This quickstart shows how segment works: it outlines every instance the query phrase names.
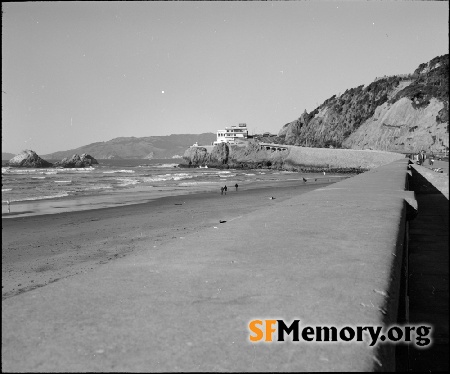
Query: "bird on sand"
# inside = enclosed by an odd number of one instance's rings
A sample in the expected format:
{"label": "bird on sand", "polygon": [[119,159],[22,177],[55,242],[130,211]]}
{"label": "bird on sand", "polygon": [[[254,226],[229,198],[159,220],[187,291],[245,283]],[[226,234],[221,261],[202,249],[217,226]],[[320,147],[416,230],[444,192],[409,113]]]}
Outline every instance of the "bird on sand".
{"label": "bird on sand", "polygon": [[303,180],[306,184],[307,180],[307,179],[303,177]]}

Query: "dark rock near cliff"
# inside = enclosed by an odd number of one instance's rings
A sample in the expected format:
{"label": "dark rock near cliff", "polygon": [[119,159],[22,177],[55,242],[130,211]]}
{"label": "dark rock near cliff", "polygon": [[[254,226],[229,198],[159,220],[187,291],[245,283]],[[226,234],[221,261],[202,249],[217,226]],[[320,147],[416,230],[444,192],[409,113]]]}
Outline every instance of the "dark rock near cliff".
{"label": "dark rock near cliff", "polygon": [[183,156],[186,165],[191,166],[198,166],[205,165],[208,161],[209,158],[208,155],[207,149],[203,147],[189,147],[185,152]]}
{"label": "dark rock near cliff", "polygon": [[214,147],[211,152],[209,158],[209,162],[214,163],[222,164],[226,164],[228,161],[228,159],[230,151],[229,145],[226,143],[221,143],[214,146]]}
{"label": "dark rock near cliff", "polygon": [[8,166],[17,167],[36,168],[40,168],[51,167],[52,165],[51,163],[39,157],[34,151],[30,150],[24,150],[24,151],[12,158],[7,164]]}
{"label": "dark rock near cliff", "polygon": [[68,168],[80,168],[89,167],[95,164],[99,164],[97,160],[91,156],[87,154],[82,154],[80,157],[78,154],[74,154],[69,160],[69,158],[65,158],[61,161],[54,164],[54,166]]}

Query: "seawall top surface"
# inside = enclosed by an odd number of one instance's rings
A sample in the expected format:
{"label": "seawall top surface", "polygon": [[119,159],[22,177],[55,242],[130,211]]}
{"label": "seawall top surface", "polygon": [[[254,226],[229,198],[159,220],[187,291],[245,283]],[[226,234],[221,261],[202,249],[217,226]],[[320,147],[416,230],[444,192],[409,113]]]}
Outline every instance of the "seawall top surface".
{"label": "seawall top surface", "polygon": [[429,168],[412,163],[410,166],[420,174],[431,184],[438,190],[449,200],[449,189],[448,168],[447,164],[447,173],[438,173],[434,171]]}
{"label": "seawall top surface", "polygon": [[296,342],[250,343],[248,322],[255,319],[300,319],[302,326],[382,325],[396,320],[397,298],[392,284],[398,282],[397,273],[401,263],[401,243],[405,212],[404,206],[407,159],[396,162],[321,189],[289,199],[251,214],[235,217],[223,217],[226,222],[185,237],[178,242],[112,262],[94,272],[66,279],[3,301],[2,316],[2,357],[4,371],[364,371],[392,369],[392,359],[386,350],[370,347],[365,343],[322,343]]}

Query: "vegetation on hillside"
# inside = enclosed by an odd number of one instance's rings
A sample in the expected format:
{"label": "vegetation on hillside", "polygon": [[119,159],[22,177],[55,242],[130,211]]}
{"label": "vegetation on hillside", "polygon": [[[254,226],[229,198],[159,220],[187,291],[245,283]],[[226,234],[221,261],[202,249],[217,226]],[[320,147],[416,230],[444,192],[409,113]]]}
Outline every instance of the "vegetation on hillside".
{"label": "vegetation on hillside", "polygon": [[[367,120],[373,116],[377,107],[386,103],[390,105],[404,97],[408,98],[415,109],[425,108],[430,102],[430,98],[435,98],[444,103],[444,107],[436,116],[436,123],[448,122],[448,105],[449,61],[448,54],[434,58],[429,62],[421,65],[410,75],[402,75],[379,78],[366,87],[362,85],[358,87],[349,89],[339,96],[334,95],[325,101],[320,106],[310,113],[305,112],[296,120],[285,125],[279,133],[279,138],[274,140],[281,143],[312,147],[326,147],[341,148],[343,142]],[[406,80],[411,84],[398,85]]]}

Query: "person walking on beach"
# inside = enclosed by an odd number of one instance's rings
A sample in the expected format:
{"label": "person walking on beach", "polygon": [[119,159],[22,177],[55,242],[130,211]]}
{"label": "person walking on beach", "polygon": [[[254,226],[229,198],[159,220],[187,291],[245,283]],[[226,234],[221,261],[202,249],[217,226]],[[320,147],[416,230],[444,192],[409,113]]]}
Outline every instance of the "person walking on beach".
{"label": "person walking on beach", "polygon": [[237,192],[238,189],[238,184],[236,182],[235,186]]}
{"label": "person walking on beach", "polygon": [[8,199],[7,201],[8,213],[10,213],[10,200]]}
{"label": "person walking on beach", "polygon": [[225,184],[224,188],[225,196],[227,191],[227,187]]}
{"label": "person walking on beach", "polygon": [[221,187],[221,195],[223,195],[224,191],[224,187]]}

